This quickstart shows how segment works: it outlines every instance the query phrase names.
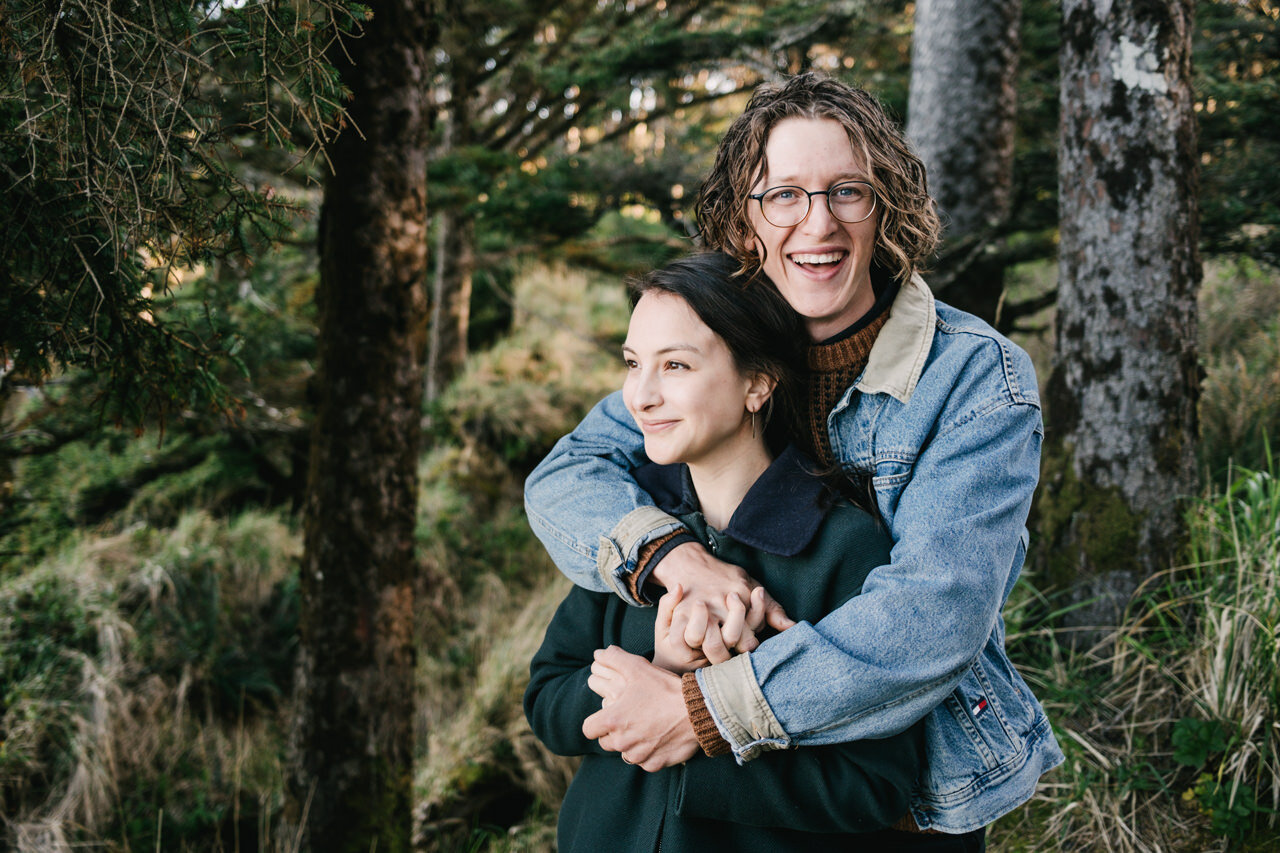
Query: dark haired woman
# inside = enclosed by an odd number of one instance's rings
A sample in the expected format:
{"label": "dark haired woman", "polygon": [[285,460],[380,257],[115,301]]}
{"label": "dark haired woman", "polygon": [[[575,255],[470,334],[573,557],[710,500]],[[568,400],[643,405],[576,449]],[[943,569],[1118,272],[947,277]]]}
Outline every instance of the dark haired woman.
{"label": "dark haired woman", "polygon": [[[675,262],[633,285],[634,308],[623,353],[627,369],[622,398],[641,431],[650,464],[636,473],[640,483],[714,551],[748,570],[792,613],[815,621],[857,593],[868,571],[888,558],[889,539],[869,513],[831,495],[793,446],[774,454],[794,415],[802,355],[799,318],[766,282],[734,280],[735,261],[720,254],[703,254]],[[650,773],[584,736],[581,726],[611,695],[607,672],[592,672],[596,650],[628,656],[660,677],[689,671],[708,662],[673,639],[673,612],[683,593],[676,585],[654,609],[632,607],[610,594],[574,588],[559,609],[533,662],[524,707],[535,733],[557,753],[586,755],[559,814],[558,849],[563,853],[609,851],[783,852],[940,850],[941,837],[910,835],[888,828],[905,815],[920,763],[920,726],[888,738],[775,754],[740,768],[730,756],[695,756],[685,764]],[[728,631],[741,630],[747,602],[730,602]],[[705,608],[693,620],[706,622]]]}
{"label": "dark haired woman", "polygon": [[[862,593],[818,622],[802,622],[754,647],[763,610],[775,628],[790,624],[777,609],[752,608],[746,628],[722,644],[685,633],[690,646],[701,646],[713,664],[685,676],[684,689],[620,689],[587,727],[602,746],[652,769],[679,762],[700,747],[709,755],[728,750],[745,763],[770,750],[882,737],[925,717],[926,771],[913,797],[907,828],[962,834],[980,845],[983,826],[1029,799],[1041,774],[1064,760],[1043,711],[1006,656],[1001,610],[1026,558],[1026,516],[1038,478],[1042,428],[1036,379],[1028,355],[980,320],[936,301],[917,272],[936,245],[939,229],[923,166],[873,97],[860,90],[811,72],[759,89],[723,139],[697,205],[704,245],[732,255],[746,273],[763,273],[804,320],[809,346],[801,445],[823,465],[843,471],[855,492],[868,494],[894,545],[889,559],[870,573]],[[561,569],[581,586],[614,590],[630,604],[645,603],[660,588],[682,587],[679,614],[698,604],[709,609],[711,627],[727,623],[726,600],[749,597],[759,580],[709,553],[676,518],[659,510],[631,471],[644,462],[643,440],[616,395],[603,401],[544,461],[526,483],[526,507],[532,525]],[[599,663],[624,685],[632,675],[634,660],[610,657]]]}

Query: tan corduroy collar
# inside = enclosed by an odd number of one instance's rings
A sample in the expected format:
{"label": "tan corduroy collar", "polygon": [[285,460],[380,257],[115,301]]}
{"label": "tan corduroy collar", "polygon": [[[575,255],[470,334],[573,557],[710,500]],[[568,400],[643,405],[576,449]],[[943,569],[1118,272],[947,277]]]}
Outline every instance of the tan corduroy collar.
{"label": "tan corduroy collar", "polygon": [[937,317],[934,297],[922,278],[917,273],[901,286],[890,308],[889,318],[879,333],[871,350],[866,368],[855,386],[863,393],[886,393],[904,403],[908,402],[920,378],[932,344]]}

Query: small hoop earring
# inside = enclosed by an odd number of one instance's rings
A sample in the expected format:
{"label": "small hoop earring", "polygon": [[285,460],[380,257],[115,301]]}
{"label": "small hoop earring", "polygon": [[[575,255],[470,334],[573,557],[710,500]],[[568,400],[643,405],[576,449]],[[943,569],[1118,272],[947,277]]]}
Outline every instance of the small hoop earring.
{"label": "small hoop earring", "polygon": [[756,410],[751,410],[752,430],[752,439],[757,438],[757,414]]}

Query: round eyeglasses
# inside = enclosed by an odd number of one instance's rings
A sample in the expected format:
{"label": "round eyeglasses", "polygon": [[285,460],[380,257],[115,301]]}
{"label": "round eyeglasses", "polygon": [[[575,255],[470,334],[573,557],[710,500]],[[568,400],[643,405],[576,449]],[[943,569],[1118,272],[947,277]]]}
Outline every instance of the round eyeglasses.
{"label": "round eyeglasses", "polygon": [[759,202],[762,214],[769,223],[777,227],[792,227],[804,221],[810,211],[813,195],[825,195],[832,216],[842,222],[851,224],[864,221],[875,211],[876,195],[870,184],[860,181],[848,181],[836,184],[825,190],[807,191],[800,187],[790,186],[774,187],[747,197]]}

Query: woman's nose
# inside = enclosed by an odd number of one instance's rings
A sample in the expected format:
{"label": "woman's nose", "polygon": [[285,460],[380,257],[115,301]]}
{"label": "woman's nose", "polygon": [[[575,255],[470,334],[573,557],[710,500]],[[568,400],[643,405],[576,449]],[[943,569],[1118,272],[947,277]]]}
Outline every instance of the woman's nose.
{"label": "woman's nose", "polygon": [[633,392],[634,406],[641,411],[660,404],[661,400],[660,385],[657,378],[652,372],[642,371],[635,384]]}

